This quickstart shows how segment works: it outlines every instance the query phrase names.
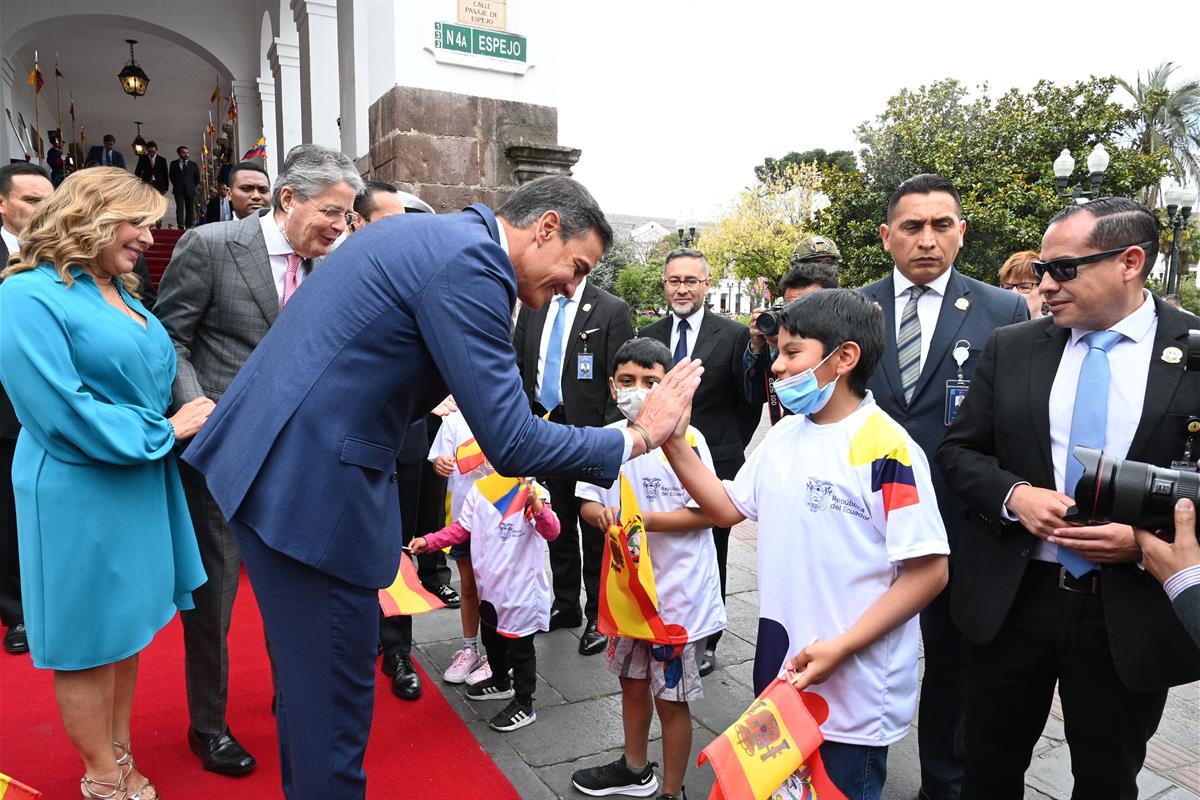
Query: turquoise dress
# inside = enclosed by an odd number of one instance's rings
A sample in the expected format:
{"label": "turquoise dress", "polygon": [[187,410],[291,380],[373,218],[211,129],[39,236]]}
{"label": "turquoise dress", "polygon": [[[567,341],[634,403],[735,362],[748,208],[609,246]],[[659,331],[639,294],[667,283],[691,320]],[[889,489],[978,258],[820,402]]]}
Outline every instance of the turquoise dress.
{"label": "turquoise dress", "polygon": [[164,327],[135,299],[121,290],[129,307],[147,319],[145,328],[106,302],[92,278],[80,268],[71,268],[76,282],[67,288],[53,266],[46,265],[11,276],[0,285],[0,375],[22,425],[14,457],[13,470],[24,615],[35,667],[74,671],[118,661],[143,649],[178,610],[192,609],[191,592],[206,580],[176,465],[174,430],[166,418],[176,366],[175,352]]}

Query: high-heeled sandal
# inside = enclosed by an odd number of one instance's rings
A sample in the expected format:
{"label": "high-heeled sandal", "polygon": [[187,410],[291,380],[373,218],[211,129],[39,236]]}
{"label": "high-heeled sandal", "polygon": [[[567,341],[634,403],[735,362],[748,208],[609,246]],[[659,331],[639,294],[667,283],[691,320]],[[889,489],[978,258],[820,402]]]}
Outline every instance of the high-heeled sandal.
{"label": "high-heeled sandal", "polygon": [[[85,774],[80,783],[81,791],[84,797],[90,800],[112,800],[117,797],[118,792],[124,791],[123,780],[113,783],[90,778]],[[100,794],[93,791],[92,786],[101,787],[111,789],[107,794]]]}
{"label": "high-heeled sandal", "polygon": [[[135,767],[130,748],[126,745],[114,740],[112,745],[122,752],[122,756],[116,759],[116,763],[122,768],[120,783],[123,787],[126,780]],[[159,800],[157,789],[150,780],[146,779],[144,783],[133,792],[125,796],[124,800]],[[148,789],[152,792],[152,796],[144,794]]]}

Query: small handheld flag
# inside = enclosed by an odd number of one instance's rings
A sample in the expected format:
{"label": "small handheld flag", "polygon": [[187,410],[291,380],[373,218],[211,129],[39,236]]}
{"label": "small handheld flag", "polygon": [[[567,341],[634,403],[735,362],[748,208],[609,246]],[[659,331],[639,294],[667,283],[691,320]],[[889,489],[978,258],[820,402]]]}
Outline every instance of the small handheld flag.
{"label": "small handheld flag", "polygon": [[41,797],[42,793],[0,772],[0,800],[34,800]]}
{"label": "small handheld flag", "polygon": [[243,156],[241,160],[247,160],[260,157],[265,159],[267,156],[266,142],[265,137],[260,136],[254,147],[250,148]]}
{"label": "small handheld flag", "polygon": [[795,797],[825,800],[847,800],[825,773],[819,749],[824,738],[818,726],[828,717],[828,704],[816,693],[801,693],[785,681],[776,678],[739,718],[701,752],[698,764],[710,761],[717,779],[708,800],[764,800],[776,797]]}
{"label": "small handheld flag", "polygon": [[478,443],[475,438],[470,438],[456,449],[456,461],[458,472],[465,475],[476,469],[483,464],[486,459]]}
{"label": "small handheld flag", "polygon": [[502,520],[521,512],[524,508],[533,484],[529,479],[505,477],[497,473],[474,481],[482,496],[486,499],[500,512]]}
{"label": "small handheld flag", "polygon": [[446,606],[443,602],[424,588],[420,582],[413,562],[407,554],[401,553],[399,568],[395,581],[389,587],[379,590],[379,600],[384,616],[389,617],[402,615],[407,616],[428,612]]}

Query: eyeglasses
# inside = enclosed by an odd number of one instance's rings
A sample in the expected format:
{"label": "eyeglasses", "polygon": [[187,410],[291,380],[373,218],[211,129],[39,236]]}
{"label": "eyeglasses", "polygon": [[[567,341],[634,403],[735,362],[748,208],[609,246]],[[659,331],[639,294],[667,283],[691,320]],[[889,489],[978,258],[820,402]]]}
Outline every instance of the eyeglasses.
{"label": "eyeglasses", "polygon": [[1034,260],[1030,263],[1039,280],[1047,273],[1057,282],[1064,282],[1076,279],[1078,272],[1078,267],[1085,265],[1103,261],[1123,253],[1132,247],[1138,247],[1144,250],[1154,244],[1153,242],[1143,242],[1081,257],[1057,259],[1052,261],[1046,262]]}
{"label": "eyeglasses", "polygon": [[316,210],[323,215],[328,222],[333,223],[340,219],[348,225],[355,225],[359,224],[361,220],[355,211],[348,211],[339,207],[327,207]]}
{"label": "eyeglasses", "polygon": [[1029,294],[1038,284],[1034,282],[1026,282],[1012,283],[1002,282],[1000,285],[1002,289],[1008,291],[1015,290],[1021,294]]}
{"label": "eyeglasses", "polygon": [[709,280],[708,278],[700,279],[693,277],[683,278],[673,277],[663,280],[664,285],[672,289],[678,289],[681,285],[685,286],[689,289],[693,289],[703,283],[707,283]]}

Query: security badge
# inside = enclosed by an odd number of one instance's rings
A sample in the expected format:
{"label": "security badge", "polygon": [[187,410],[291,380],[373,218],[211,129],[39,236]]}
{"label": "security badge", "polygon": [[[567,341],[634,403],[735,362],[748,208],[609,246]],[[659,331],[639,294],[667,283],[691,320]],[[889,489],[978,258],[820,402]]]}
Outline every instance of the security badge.
{"label": "security badge", "polygon": [[[960,408],[968,393],[970,381],[963,378],[963,368],[970,355],[970,343],[966,340],[959,340],[955,345],[951,353],[957,368],[957,378],[946,381],[945,409],[944,424],[948,427],[954,423]],[[960,298],[960,302],[965,302],[965,298]]]}
{"label": "security badge", "polygon": [[[594,372],[593,354],[588,352],[588,335],[599,332],[600,328],[588,329],[590,330],[581,331],[580,335],[582,352],[577,355],[577,380],[592,380]],[[591,305],[583,307],[585,311],[589,309]]]}

